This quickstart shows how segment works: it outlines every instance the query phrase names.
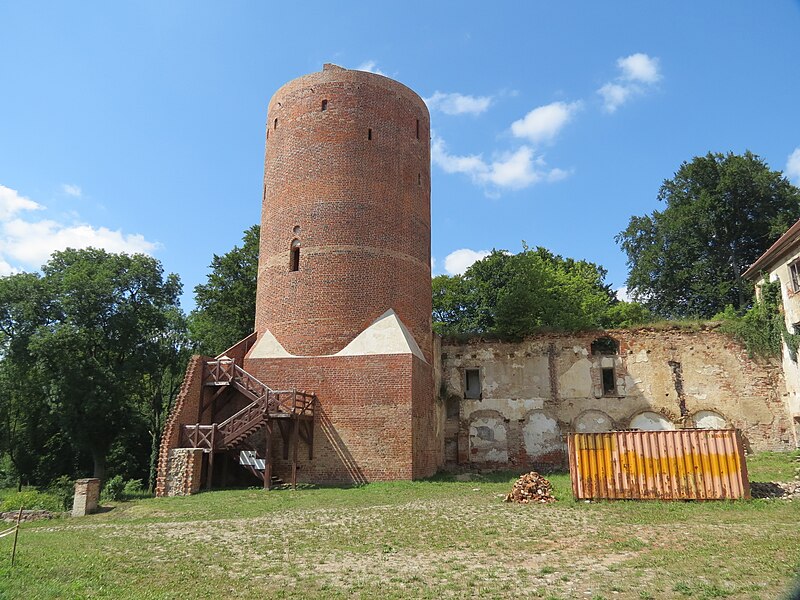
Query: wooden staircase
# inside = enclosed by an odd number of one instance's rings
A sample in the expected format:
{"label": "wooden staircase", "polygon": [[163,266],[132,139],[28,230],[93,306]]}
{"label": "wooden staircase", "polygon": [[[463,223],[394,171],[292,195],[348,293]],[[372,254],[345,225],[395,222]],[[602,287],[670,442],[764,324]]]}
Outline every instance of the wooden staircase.
{"label": "wooden staircase", "polygon": [[[210,488],[214,453],[238,450],[254,451],[246,442],[252,435],[266,429],[265,463],[261,470],[265,488],[269,488],[271,476],[270,448],[273,422],[279,421],[279,429],[284,439],[284,457],[288,459],[288,446],[293,444],[292,463],[292,483],[296,488],[297,454],[298,439],[302,437],[309,447],[309,458],[313,457],[313,424],[316,396],[312,393],[294,390],[273,390],[235,363],[234,359],[222,357],[205,363],[203,377],[204,389],[218,388],[207,405],[201,403],[200,416],[209,405],[212,413],[211,424],[182,425],[181,446],[202,449],[209,454],[209,472],[206,479]],[[221,422],[214,422],[213,415],[216,410],[216,401],[226,389],[232,389],[251,401],[245,407]]]}

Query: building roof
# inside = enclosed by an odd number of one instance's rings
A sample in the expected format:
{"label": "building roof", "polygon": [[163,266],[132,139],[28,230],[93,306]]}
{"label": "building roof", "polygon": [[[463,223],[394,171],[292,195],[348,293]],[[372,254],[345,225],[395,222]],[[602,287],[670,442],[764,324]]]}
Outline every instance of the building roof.
{"label": "building roof", "polygon": [[744,272],[743,277],[750,280],[755,281],[761,272],[768,270],[774,265],[782,260],[789,254],[800,249],[800,220],[798,220]]}

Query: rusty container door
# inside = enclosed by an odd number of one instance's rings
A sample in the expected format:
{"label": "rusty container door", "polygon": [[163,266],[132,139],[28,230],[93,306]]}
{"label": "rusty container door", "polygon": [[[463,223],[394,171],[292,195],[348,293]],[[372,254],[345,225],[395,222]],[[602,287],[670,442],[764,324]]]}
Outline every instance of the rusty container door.
{"label": "rusty container door", "polygon": [[737,429],[683,429],[666,431],[616,431],[601,433],[570,433],[568,439],[568,448],[573,494],[576,499],[628,499],[695,500],[750,499],[750,489],[741,435]]}

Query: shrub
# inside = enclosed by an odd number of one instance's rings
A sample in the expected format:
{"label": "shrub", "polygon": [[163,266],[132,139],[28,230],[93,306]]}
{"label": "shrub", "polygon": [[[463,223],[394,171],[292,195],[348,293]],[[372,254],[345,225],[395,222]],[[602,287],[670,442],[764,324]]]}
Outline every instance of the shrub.
{"label": "shrub", "polygon": [[60,499],[62,507],[62,510],[69,510],[71,509],[74,496],[74,480],[66,475],[62,475],[51,482],[47,488],[47,492],[55,497]]}
{"label": "shrub", "polygon": [[122,476],[117,475],[109,479],[108,479],[102,491],[102,498],[106,500],[119,501],[123,499],[125,485]]}
{"label": "shrub", "polygon": [[47,510],[53,512],[61,512],[64,510],[63,501],[60,497],[49,493],[38,491],[32,488],[27,488],[19,492],[13,492],[6,495],[0,502],[0,512],[7,512],[17,510],[22,506],[27,510]]}
{"label": "shrub", "polygon": [[781,356],[782,347],[785,342],[791,359],[797,361],[797,353],[800,336],[791,333],[787,330],[781,308],[781,285],[779,280],[772,282],[763,282],[761,286],[761,299],[756,301],[742,316],[737,315],[732,306],[727,306],[723,312],[717,314],[714,318],[723,321],[722,331],[731,335],[744,344],[751,356],[772,357],[777,358]]}
{"label": "shrub", "polygon": [[134,498],[139,497],[145,494],[143,483],[141,479],[130,479],[124,483],[123,493],[126,499]]}

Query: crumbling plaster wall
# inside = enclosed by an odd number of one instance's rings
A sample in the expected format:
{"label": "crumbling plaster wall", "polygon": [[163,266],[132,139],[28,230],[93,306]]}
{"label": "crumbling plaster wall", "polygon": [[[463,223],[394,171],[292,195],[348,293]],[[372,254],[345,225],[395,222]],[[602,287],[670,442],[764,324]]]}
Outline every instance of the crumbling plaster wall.
{"label": "crumbling plaster wall", "polygon": [[[779,365],[751,360],[739,344],[710,327],[701,331],[648,329],[573,334],[544,334],[516,343],[473,340],[468,342],[442,341],[441,354],[442,383],[440,392],[447,407],[458,406],[458,411],[448,409],[445,427],[445,450],[447,462],[489,468],[564,466],[566,457],[564,434],[571,431],[600,431],[631,428],[668,429],[683,427],[740,427],[751,450],[787,450],[796,445],[784,401],[785,389]],[[465,370],[479,368],[481,384],[480,398],[465,398]],[[617,354],[592,354],[591,342],[607,335],[619,344]],[[603,369],[613,369],[614,390],[603,389]]]}

